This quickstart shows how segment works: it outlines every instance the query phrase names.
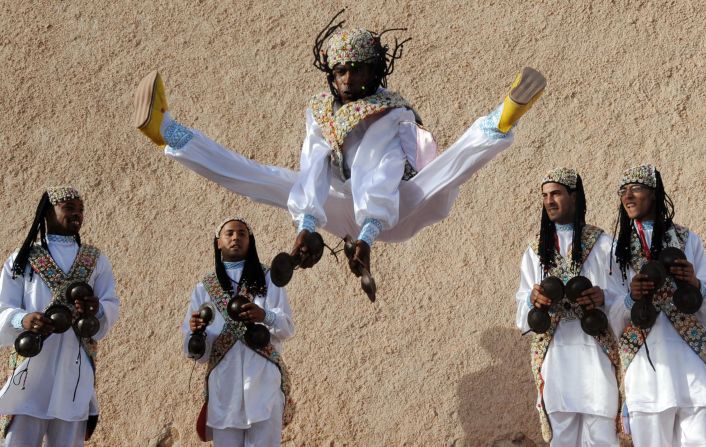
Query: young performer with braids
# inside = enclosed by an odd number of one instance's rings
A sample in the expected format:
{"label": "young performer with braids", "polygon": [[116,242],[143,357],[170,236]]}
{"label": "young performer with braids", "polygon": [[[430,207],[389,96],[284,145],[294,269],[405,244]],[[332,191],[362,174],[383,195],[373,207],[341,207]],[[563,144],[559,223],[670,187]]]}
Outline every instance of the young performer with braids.
{"label": "young performer with braids", "polygon": [[[283,342],[294,335],[292,315],[285,290],[272,284],[267,270],[259,261],[254,235],[246,222],[239,218],[228,218],[217,228],[214,240],[215,272],[208,275],[196,285],[182,328],[185,335],[184,351],[188,354],[188,339],[194,331],[206,329],[206,351],[197,361],[208,364],[205,382],[206,399],[197,423],[198,436],[204,441],[213,439],[214,446],[242,446],[263,447],[280,445],[282,426],[288,423],[294,411],[293,403],[289,400],[289,383],[285,367],[281,357]],[[263,325],[270,331],[270,343],[264,348],[254,347],[247,342],[246,325],[253,323]],[[242,322],[232,320],[227,311],[228,302],[236,295],[245,296],[250,303],[242,305],[240,316]],[[211,323],[207,327],[198,312],[203,303],[213,303],[217,311]]]}
{"label": "young performer with braids", "polygon": [[[22,247],[5,262],[0,278],[0,342],[1,346],[14,347],[15,339],[25,330],[47,336],[38,355],[30,358],[23,358],[13,351],[11,355],[13,373],[0,392],[0,419],[6,447],[42,445],[43,440],[50,446],[79,446],[91,436],[98,419],[98,408],[94,383],[96,341],[105,337],[118,319],[119,301],[115,292],[115,283],[110,262],[98,249],[82,242],[79,234],[84,218],[84,204],[78,191],[71,187],[50,187],[43,193],[32,225]],[[63,333],[52,333],[55,325],[43,313],[54,302],[73,306],[76,316],[95,315],[100,323],[100,330],[91,338],[81,338],[72,328]],[[78,281],[84,281],[92,287],[94,295],[70,303],[66,295],[67,286]]]}
{"label": "young performer with braids", "polygon": [[[610,318],[613,329],[619,336],[623,369],[626,406],[623,411],[628,418],[635,446],[706,446],[706,310],[703,305],[693,315],[678,311],[672,300],[677,286],[673,279],[695,287],[695,293],[706,294],[706,263],[702,241],[696,234],[673,222],[674,206],[665,190],[660,172],[652,165],[646,164],[628,169],[624,172],[619,185],[620,206],[618,220],[619,229],[615,249],[615,262],[629,291],[612,305]],[[664,285],[657,291],[645,274],[638,273],[646,262],[659,259],[661,252],[667,247],[677,247],[684,252],[686,259],[677,261]],[[651,297],[658,313],[654,326],[643,330],[631,322],[631,310],[636,302]]]}
{"label": "young performer with braids", "polygon": [[[608,328],[596,336],[589,335],[582,329],[581,318],[588,309],[607,309],[616,296],[620,296],[621,288],[613,282],[607,273],[612,240],[600,229],[585,222],[586,202],[581,178],[574,169],[559,168],[551,171],[544,177],[541,187],[543,203],[540,233],[524,254],[521,265],[520,286],[516,294],[517,308],[516,325],[524,332],[529,331],[528,316],[531,309],[552,306],[550,312],[551,324],[547,332],[533,335],[532,348],[532,369],[538,392],[537,404],[544,439],[552,446],[619,446],[615,422],[619,419],[619,395],[616,374],[620,371],[616,340]],[[587,277],[594,287],[584,291],[574,304],[565,299],[553,304],[540,285],[545,277],[556,276],[565,284],[572,278],[579,275]]]}
{"label": "young performer with braids", "polygon": [[318,35],[314,48],[315,66],[326,74],[329,90],[310,99],[306,113],[306,134],[302,148],[299,172],[259,164],[236,153],[228,151],[196,131],[180,125],[169,115],[164,85],[158,73],[153,71],[141,81],[135,96],[135,125],[158,146],[166,146],[166,154],[196,172],[236,193],[256,201],[287,209],[299,228],[291,255],[302,254],[301,267],[310,267],[316,262],[310,256],[305,236],[320,227],[339,237],[351,234],[355,241],[355,252],[349,262],[352,271],[358,275],[362,266],[370,271],[370,248],[375,240],[394,242],[407,240],[423,228],[444,219],[449,213],[460,187],[476,171],[510,145],[513,139],[512,127],[543,92],[546,82],[541,73],[526,67],[517,78],[503,104],[490,114],[477,120],[455,143],[436,159],[436,144],[431,134],[421,126],[421,120],[408,101],[397,93],[387,90],[387,76],[393,72],[395,60],[401,56],[403,41],[391,49],[380,40],[385,32],[376,33],[363,29],[342,29],[343,22],[332,25],[338,15]]}

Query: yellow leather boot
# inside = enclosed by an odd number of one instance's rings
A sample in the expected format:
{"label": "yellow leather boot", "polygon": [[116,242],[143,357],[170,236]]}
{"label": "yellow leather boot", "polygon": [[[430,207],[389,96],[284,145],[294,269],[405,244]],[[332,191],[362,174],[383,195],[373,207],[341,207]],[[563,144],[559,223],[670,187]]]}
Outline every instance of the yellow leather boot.
{"label": "yellow leather boot", "polygon": [[546,86],[546,80],[541,73],[529,67],[525,67],[518,75],[512,85],[510,91],[503,104],[503,110],[499,121],[498,128],[502,133],[507,133],[526,112],[531,108],[534,103],[542,94]]}
{"label": "yellow leather boot", "polygon": [[134,100],[134,125],[153,142],[162,148],[166,143],[160,130],[164,115],[168,110],[167,98],[165,92],[165,86],[159,73],[155,70],[150,73],[141,80],[136,90]]}

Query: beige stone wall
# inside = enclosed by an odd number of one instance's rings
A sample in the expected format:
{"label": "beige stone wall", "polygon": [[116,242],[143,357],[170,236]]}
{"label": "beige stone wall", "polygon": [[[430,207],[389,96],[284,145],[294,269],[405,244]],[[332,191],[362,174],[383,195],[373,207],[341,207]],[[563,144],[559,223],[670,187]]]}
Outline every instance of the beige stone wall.
{"label": "beige stone wall", "polygon": [[[540,201],[537,182],[549,168],[565,164],[582,171],[588,196],[590,221],[611,230],[617,204],[616,181],[621,169],[647,160],[658,164],[677,206],[677,221],[703,234],[706,98],[704,6],[696,1],[537,1],[529,2],[432,0],[415,2],[349,2],[348,23],[373,29],[407,26],[412,39],[389,84],[411,100],[445,148],[475,119],[497,105],[518,68],[529,64],[545,72],[550,84],[546,94],[518,129],[516,143],[472,178],[462,189],[451,217],[404,244],[376,244],[373,263],[379,287],[379,301],[371,306],[344,265],[327,256],[315,270],[297,274],[288,289],[299,333],[287,345],[286,358],[292,372],[299,413],[284,435],[295,446],[484,445],[502,433],[520,431],[539,441],[527,342],[513,326],[520,254],[538,227]],[[201,368],[188,388],[192,364],[182,357],[179,328],[192,286],[212,267],[210,237],[214,225],[227,215],[243,215],[252,223],[264,261],[290,246],[294,234],[287,214],[235,196],[168,160],[130,125],[133,90],[141,76],[157,67],[163,72],[174,117],[260,162],[296,168],[304,129],[302,112],[308,96],[326,87],[322,76],[311,64],[311,44],[316,33],[342,5],[322,1],[74,2],[3,2],[0,7],[0,161],[0,254],[7,257],[23,240],[43,186],[54,183],[73,183],[83,191],[88,209],[84,238],[102,248],[112,259],[122,305],[121,319],[101,348],[97,384],[103,419],[90,446],[145,446],[168,430],[178,446],[199,445],[192,426],[201,403]]]}

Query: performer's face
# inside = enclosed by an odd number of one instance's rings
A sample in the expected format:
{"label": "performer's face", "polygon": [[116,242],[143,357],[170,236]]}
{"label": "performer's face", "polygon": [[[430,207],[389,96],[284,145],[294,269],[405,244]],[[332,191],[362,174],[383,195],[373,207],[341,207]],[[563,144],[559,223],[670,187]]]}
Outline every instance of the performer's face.
{"label": "performer's face", "polygon": [[364,97],[373,94],[372,88],[374,78],[372,65],[365,63],[357,63],[347,62],[344,64],[338,64],[333,67],[334,84],[344,105],[345,104]]}
{"label": "performer's face", "polygon": [[547,183],[542,186],[542,191],[543,205],[551,221],[558,224],[567,224],[573,222],[575,211],[576,197],[576,193],[570,193],[564,185],[557,183]]}
{"label": "performer's face", "polygon": [[621,199],[621,203],[627,214],[630,219],[643,220],[654,220],[656,213],[655,194],[654,189],[648,187],[640,184],[627,184],[620,188],[619,193]]}
{"label": "performer's face", "polygon": [[220,232],[218,240],[218,247],[221,252],[223,261],[234,262],[244,260],[248,252],[249,246],[249,233],[247,227],[244,223],[237,221],[230,221],[224,225]]}
{"label": "performer's face", "polygon": [[46,218],[47,230],[50,234],[69,235],[77,235],[82,225],[84,214],[84,206],[81,199],[71,199],[53,206],[48,212]]}

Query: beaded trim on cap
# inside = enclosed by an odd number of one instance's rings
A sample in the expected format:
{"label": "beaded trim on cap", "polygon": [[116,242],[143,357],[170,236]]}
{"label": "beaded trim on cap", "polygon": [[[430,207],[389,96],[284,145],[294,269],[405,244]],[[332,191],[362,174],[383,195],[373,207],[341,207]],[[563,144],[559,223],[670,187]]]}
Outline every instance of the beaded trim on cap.
{"label": "beaded trim on cap", "polygon": [[375,43],[376,39],[370,31],[360,28],[349,30],[340,30],[334,33],[329,39],[326,50],[327,64],[329,68],[333,68],[336,64],[350,62],[366,62],[380,56],[375,48]]}
{"label": "beaded trim on cap", "polygon": [[81,199],[80,193],[74,187],[70,186],[57,186],[55,187],[48,187],[46,191],[49,197],[49,200],[52,205],[56,205],[63,202],[74,199]]}
{"label": "beaded trim on cap", "polygon": [[215,237],[218,238],[223,227],[228,223],[232,221],[237,221],[243,223],[246,227],[248,231],[248,235],[252,235],[252,232],[250,227],[248,223],[243,219],[239,217],[230,217],[225,220],[216,228]]}
{"label": "beaded trim on cap", "polygon": [[624,171],[620,183],[619,187],[634,183],[642,184],[651,188],[656,188],[657,183],[656,176],[656,170],[654,166],[650,164],[645,164],[633,167],[632,167]]}
{"label": "beaded trim on cap", "polygon": [[578,174],[575,170],[567,168],[556,168],[546,174],[542,181],[542,185],[549,183],[558,183],[563,185],[571,189],[575,189],[577,185],[577,178]]}

